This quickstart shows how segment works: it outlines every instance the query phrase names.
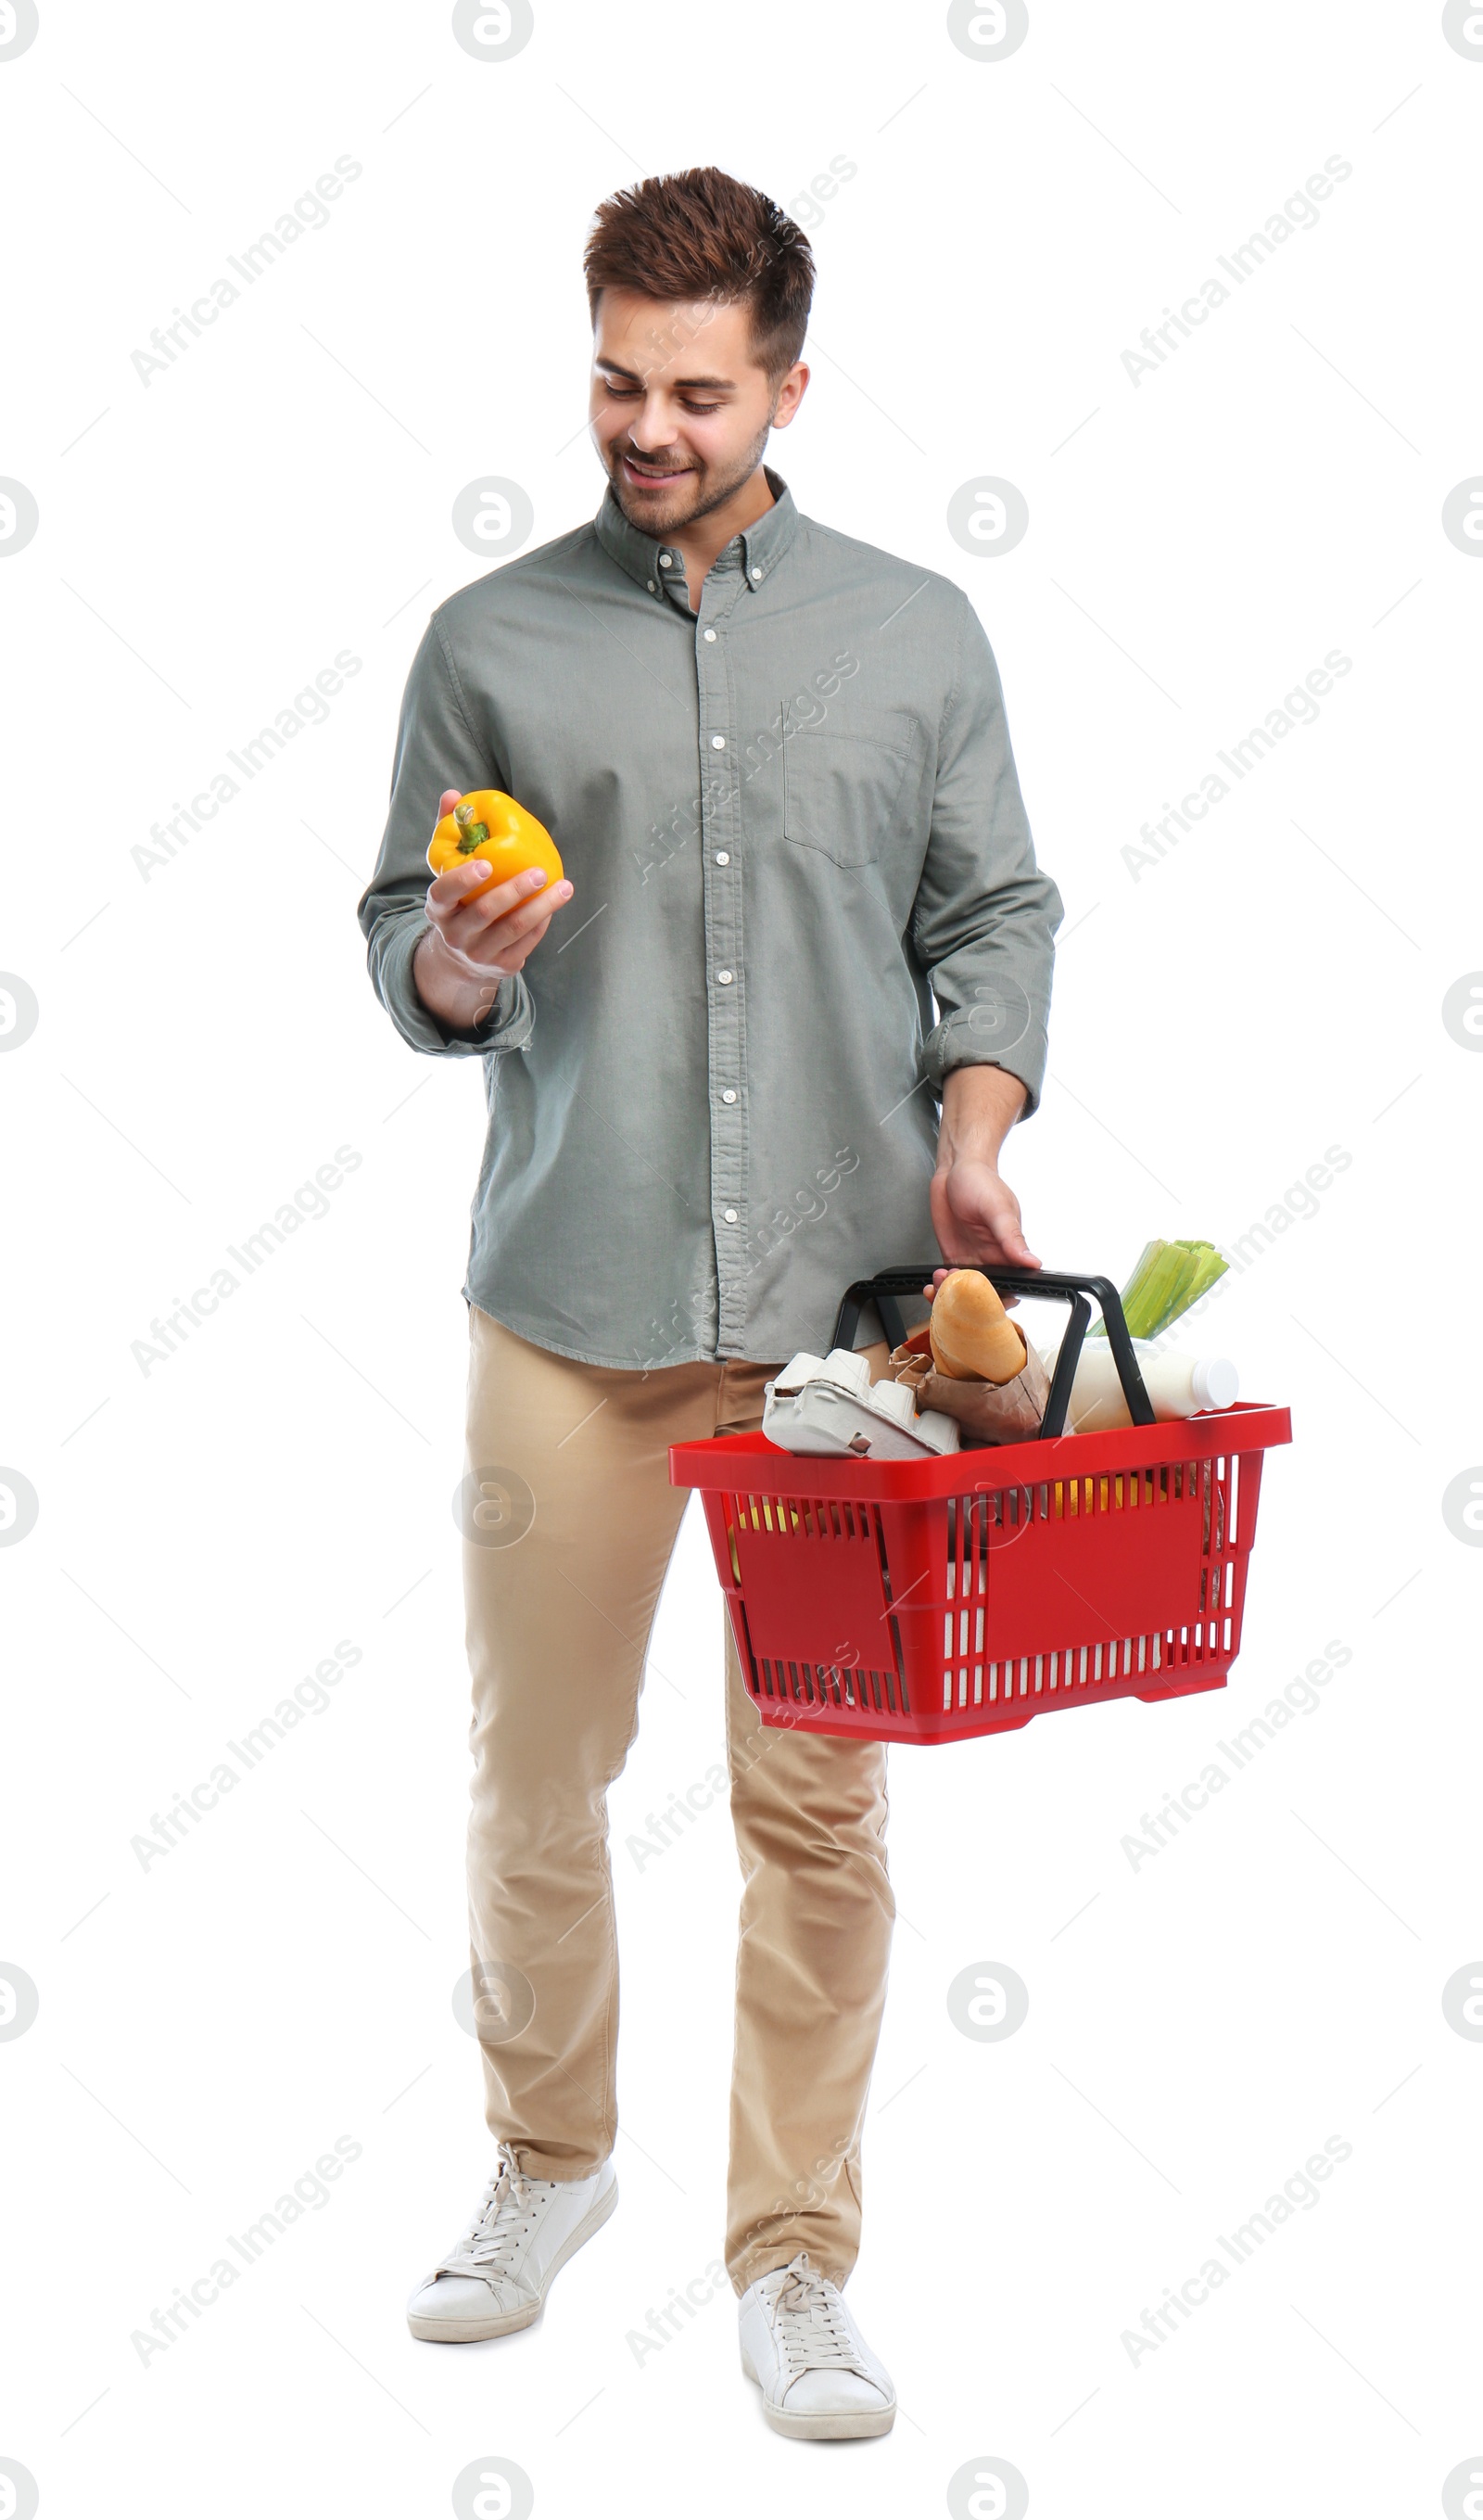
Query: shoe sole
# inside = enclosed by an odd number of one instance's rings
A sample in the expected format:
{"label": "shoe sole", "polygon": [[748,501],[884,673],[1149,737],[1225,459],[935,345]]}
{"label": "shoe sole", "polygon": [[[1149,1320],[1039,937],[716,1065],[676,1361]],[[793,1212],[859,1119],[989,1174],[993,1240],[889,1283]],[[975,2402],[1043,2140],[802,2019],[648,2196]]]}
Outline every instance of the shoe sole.
{"label": "shoe sole", "polygon": [[[859,2409],[831,2414],[792,2414],[769,2405],[764,2392],[762,2399],[763,2417],[773,2431],[790,2439],[836,2440],[882,2437],[892,2429],[896,2410],[895,2399],[877,2411]],[[761,2389],[760,2380],[743,2347],[741,2363],[746,2377]]]}
{"label": "shoe sole", "polygon": [[418,2340],[454,2344],[496,2339],[533,2324],[541,2314],[551,2282],[571,2256],[605,2224],[616,2206],[618,2191],[615,2179],[567,2238],[547,2271],[535,2301],[517,2310],[477,2319],[435,2320],[407,2314],[410,2332]]}

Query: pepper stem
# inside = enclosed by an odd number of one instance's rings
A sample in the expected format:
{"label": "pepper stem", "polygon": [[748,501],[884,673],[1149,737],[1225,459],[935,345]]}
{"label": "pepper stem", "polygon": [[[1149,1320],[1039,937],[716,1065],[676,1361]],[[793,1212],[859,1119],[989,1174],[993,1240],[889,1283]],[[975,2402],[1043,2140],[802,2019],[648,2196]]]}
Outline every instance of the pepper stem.
{"label": "pepper stem", "polygon": [[461,853],[466,855],[472,854],[480,843],[487,841],[489,834],[487,824],[473,820],[473,808],[464,802],[454,808],[453,819],[458,829],[457,844]]}

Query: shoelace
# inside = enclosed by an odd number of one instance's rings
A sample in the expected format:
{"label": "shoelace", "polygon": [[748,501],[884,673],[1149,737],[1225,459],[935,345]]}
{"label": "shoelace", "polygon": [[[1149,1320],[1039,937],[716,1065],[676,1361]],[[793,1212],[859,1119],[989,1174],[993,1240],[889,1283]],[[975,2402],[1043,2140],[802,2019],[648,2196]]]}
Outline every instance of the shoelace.
{"label": "shoelace", "polygon": [[507,2146],[500,2144],[497,2170],[486,2185],[484,2196],[467,2230],[444,2263],[441,2272],[475,2272],[484,2275],[506,2272],[517,2244],[528,2226],[543,2189],[552,2183],[527,2178]]}
{"label": "shoelace", "polygon": [[847,2312],[837,2288],[809,2265],[806,2252],[800,2252],[786,2270],[786,2280],[774,2297],[774,2336],[792,2377],[806,2369],[845,2368],[870,2377],[854,2346]]}

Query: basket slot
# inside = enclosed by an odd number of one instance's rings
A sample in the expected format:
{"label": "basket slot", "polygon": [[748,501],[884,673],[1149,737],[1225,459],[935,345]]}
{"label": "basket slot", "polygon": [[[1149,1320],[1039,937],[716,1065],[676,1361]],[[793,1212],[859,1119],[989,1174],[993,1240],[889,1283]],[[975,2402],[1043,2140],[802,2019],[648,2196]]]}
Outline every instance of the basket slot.
{"label": "basket slot", "polygon": [[894,1674],[853,1667],[756,1657],[756,1683],[751,1691],[755,1698],[812,1708],[900,1717],[909,1710]]}
{"label": "basket slot", "polygon": [[[768,1495],[735,1495],[724,1500],[731,1509],[727,1519],[731,1525],[781,1538],[796,1538],[806,1541],[854,1541],[870,1539],[874,1528],[869,1505],[850,1500],[786,1499]],[[733,1540],[733,1567],[737,1573],[735,1544]]]}
{"label": "basket slot", "polygon": [[907,1694],[893,1671],[867,1671],[850,1663],[795,1663],[759,1652],[755,1657],[755,1678],[750,1683],[750,1696],[777,1706],[809,1706],[817,1711],[838,1711],[856,1716],[908,1716]]}
{"label": "basket slot", "polygon": [[[1188,1649],[1172,1657],[1166,1636],[1156,1631],[1089,1645],[1062,1647],[1031,1657],[973,1664],[973,1705],[978,1706],[1028,1694],[1064,1696],[1069,1691],[1161,1671],[1174,1659],[1190,1660]],[[944,1712],[966,1706],[966,1666],[948,1666],[944,1676]],[[1205,1653],[1217,1651],[1213,1625],[1193,1632],[1197,1642],[1203,1632]],[[1229,1651],[1233,1622],[1225,1621],[1224,1645]],[[1191,1631],[1180,1631],[1187,1648]]]}

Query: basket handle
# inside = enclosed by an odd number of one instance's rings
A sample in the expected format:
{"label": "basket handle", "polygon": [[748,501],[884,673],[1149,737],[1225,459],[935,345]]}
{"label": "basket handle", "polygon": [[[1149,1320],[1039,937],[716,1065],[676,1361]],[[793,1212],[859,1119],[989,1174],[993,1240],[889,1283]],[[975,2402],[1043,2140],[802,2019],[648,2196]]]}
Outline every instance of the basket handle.
{"label": "basket handle", "polygon": [[[1072,1385],[1090,1317],[1089,1295],[1098,1302],[1133,1424],[1156,1423],[1127,1328],[1118,1291],[1105,1277],[996,1266],[979,1267],[998,1292],[1065,1300],[1070,1309],[1037,1439],[1058,1438],[1063,1432]],[[886,1268],[848,1286],[841,1301],[831,1344],[831,1348],[851,1346],[864,1303],[874,1301],[892,1347],[902,1344],[906,1333],[895,1296],[919,1291],[942,1263],[934,1260],[924,1267],[899,1266]]]}

